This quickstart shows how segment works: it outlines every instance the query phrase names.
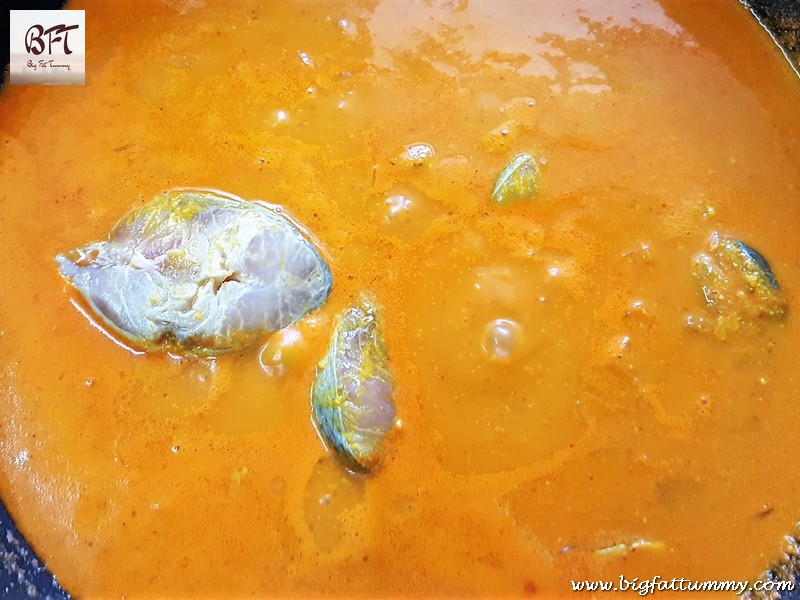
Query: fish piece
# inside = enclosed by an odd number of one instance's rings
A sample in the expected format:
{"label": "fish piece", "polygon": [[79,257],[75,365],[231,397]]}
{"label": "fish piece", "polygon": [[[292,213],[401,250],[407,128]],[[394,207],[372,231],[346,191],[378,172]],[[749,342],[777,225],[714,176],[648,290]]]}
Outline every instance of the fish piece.
{"label": "fish piece", "polygon": [[316,248],[304,237],[296,225],[280,212],[280,208],[205,191],[177,190],[158,197],[142,207],[131,211],[113,228],[106,241],[90,243],[55,257],[61,273],[77,290],[104,324],[135,347],[204,354],[214,354],[242,349],[271,332],[284,328],[320,306],[328,297],[332,283],[330,270]]}
{"label": "fish piece", "polygon": [[358,303],[344,311],[337,320],[327,354],[318,366],[311,393],[312,411],[319,430],[326,443],[335,451],[343,464],[353,472],[368,472],[378,463],[380,443],[393,426],[395,411],[392,399],[393,383],[389,369],[386,348],[378,330],[377,309],[363,297]]}
{"label": "fish piece", "polygon": [[700,285],[706,304],[716,316],[714,331],[719,338],[724,339],[728,333],[739,330],[745,323],[753,323],[758,319],[768,318],[778,320],[784,317],[787,311],[787,303],[779,284],[767,260],[758,252],[740,240],[714,232],[711,238],[708,252],[702,253],[695,258],[693,272]]}
{"label": "fish piece", "polygon": [[624,557],[633,552],[644,550],[655,551],[662,551],[666,549],[664,542],[656,540],[638,539],[628,543],[618,543],[600,548],[594,550],[594,554],[598,556],[615,557]]}
{"label": "fish piece", "polygon": [[399,164],[406,167],[419,167],[425,165],[429,165],[434,159],[436,155],[435,149],[430,145],[423,142],[410,144],[405,146],[399,156]]}
{"label": "fish piece", "polygon": [[534,158],[529,153],[523,153],[514,157],[511,161],[502,171],[496,181],[492,194],[492,198],[494,202],[501,204],[519,200],[527,200],[535,198],[539,192],[539,169]]}

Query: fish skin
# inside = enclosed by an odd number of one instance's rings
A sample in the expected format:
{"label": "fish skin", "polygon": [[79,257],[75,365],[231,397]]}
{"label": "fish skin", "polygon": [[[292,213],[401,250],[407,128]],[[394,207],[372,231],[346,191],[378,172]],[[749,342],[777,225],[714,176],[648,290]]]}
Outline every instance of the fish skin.
{"label": "fish skin", "polygon": [[394,425],[395,409],[392,398],[393,383],[388,364],[387,352],[378,328],[377,310],[369,301],[362,298],[359,302],[345,310],[339,317],[333,331],[330,345],[325,357],[319,364],[311,392],[312,412],[319,430],[327,445],[332,448],[346,468],[356,473],[367,473],[376,466],[380,458],[380,447],[384,438]]}
{"label": "fish skin", "polygon": [[75,287],[102,322],[132,345],[146,350],[161,349],[182,353],[215,354],[243,349],[266,335],[287,326],[321,305],[327,298],[333,285],[330,270],[319,253],[290,220],[265,205],[205,191],[179,190],[154,198],[150,203],[125,215],[104,241],[90,243],[56,257],[61,275]]}
{"label": "fish skin", "polygon": [[769,287],[776,290],[781,288],[766,258],[757,251],[740,241],[732,241],[738,249],[740,254],[750,266],[749,267],[755,274],[756,278],[763,278],[763,282],[761,285],[765,284]]}
{"label": "fish skin", "polygon": [[538,196],[540,184],[540,173],[535,159],[529,153],[522,153],[515,156],[500,173],[495,183],[492,193],[492,198],[495,203],[502,204],[522,200],[529,200]]}
{"label": "fish skin", "polygon": [[777,321],[785,318],[788,310],[787,302],[779,283],[766,258],[753,248],[738,239],[715,232],[711,237],[707,252],[702,253],[694,258],[693,272],[708,307],[715,315],[714,333],[721,339],[745,326],[762,322],[767,319]]}

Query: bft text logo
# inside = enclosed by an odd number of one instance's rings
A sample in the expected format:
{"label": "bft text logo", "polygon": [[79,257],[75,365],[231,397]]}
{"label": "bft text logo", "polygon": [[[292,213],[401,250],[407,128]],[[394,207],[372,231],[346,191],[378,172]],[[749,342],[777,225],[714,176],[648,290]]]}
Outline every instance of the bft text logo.
{"label": "bft text logo", "polygon": [[46,84],[44,85],[83,85],[85,81],[85,10],[10,10],[10,84],[17,85]]}

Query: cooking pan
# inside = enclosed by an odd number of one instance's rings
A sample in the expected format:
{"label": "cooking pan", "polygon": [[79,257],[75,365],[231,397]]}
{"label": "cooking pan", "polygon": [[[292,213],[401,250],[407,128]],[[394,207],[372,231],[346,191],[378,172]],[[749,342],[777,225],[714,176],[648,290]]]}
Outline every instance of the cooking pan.
{"label": "cooking pan", "polygon": [[[27,598],[36,598],[58,600],[70,600],[70,594],[62,588],[20,533],[0,498],[0,597],[11,600]],[[794,70],[800,77],[800,2],[796,0],[741,0],[781,49]],[[762,594],[747,592],[744,598],[782,598],[788,600],[800,600],[800,521],[793,530],[785,537],[780,548],[776,549],[776,559],[765,570],[761,577],[768,581],[794,581],[795,589],[779,594]],[[41,0],[37,2],[26,2],[24,8],[56,9],[63,5],[63,0]],[[8,42],[0,42],[0,64],[8,64]],[[0,89],[4,84],[6,70],[0,71]],[[0,22],[0,30],[8,32],[8,24]],[[798,507],[798,519],[800,519],[800,507]],[[9,16],[5,12],[4,19]]]}

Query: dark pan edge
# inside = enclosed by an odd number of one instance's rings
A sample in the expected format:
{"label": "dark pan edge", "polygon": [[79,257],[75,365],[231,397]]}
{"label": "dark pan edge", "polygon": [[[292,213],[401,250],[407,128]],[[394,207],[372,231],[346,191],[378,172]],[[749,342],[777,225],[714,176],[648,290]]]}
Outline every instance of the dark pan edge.
{"label": "dark pan edge", "polygon": [[759,578],[761,582],[772,584],[780,582],[787,583],[794,582],[794,589],[779,592],[775,591],[749,591],[739,596],[744,600],[800,600],[800,523],[798,523],[792,533],[784,538],[781,547],[779,556],[775,558],[768,568]]}
{"label": "dark pan edge", "polygon": [[[739,0],[753,14],[781,50],[794,71],[800,76],[800,3],[796,0]],[[777,555],[758,579],[763,583],[791,582],[795,585],[792,590],[777,591],[749,591],[739,596],[745,600],[800,600],[800,521],[792,532],[784,538]]]}
{"label": "dark pan edge", "polygon": [[70,596],[63,590],[54,577],[45,567],[25,540],[14,524],[4,505],[0,501],[0,596],[5,600],[39,599],[44,600],[70,600]]}
{"label": "dark pan edge", "polygon": [[750,11],[767,31],[782,51],[797,74],[800,75],[800,4],[795,0],[740,0]]}

